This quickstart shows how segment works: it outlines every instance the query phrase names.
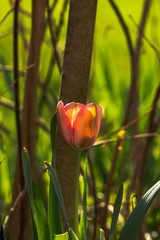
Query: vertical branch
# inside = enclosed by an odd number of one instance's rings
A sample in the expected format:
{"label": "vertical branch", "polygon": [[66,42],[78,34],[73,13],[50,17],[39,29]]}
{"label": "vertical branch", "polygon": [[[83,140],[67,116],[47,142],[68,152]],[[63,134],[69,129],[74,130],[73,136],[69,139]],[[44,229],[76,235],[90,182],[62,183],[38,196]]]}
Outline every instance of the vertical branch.
{"label": "vertical branch", "polygon": [[114,10],[117,17],[122,28],[124,32],[124,34],[126,38],[127,43],[130,55],[130,56],[131,62],[133,57],[134,51],[134,50],[131,38],[129,31],[129,30],[126,23],[123,18],[121,13],[118,7],[113,0],[109,0],[110,3],[113,9]]}
{"label": "vertical branch", "polygon": [[49,2],[48,0],[47,5],[48,19],[48,23],[51,37],[51,41],[54,49],[55,61],[56,59],[57,65],[60,73],[61,75],[61,70],[62,72],[61,67],[60,60],[56,45],[56,41],[53,30],[52,29],[51,13],[51,10],[49,6]]}
{"label": "vertical branch", "polygon": [[[136,45],[132,59],[131,66],[131,81],[130,94],[128,98],[128,101],[126,109],[126,114],[123,123],[124,126],[127,123],[129,115],[129,112],[132,110],[133,119],[137,117],[138,105],[138,71],[140,55],[141,44],[142,42],[143,33],[147,19],[148,14],[151,1],[152,0],[145,0],[142,12],[142,14],[139,26],[139,30],[137,36]],[[138,131],[138,125],[136,124],[133,129],[135,135]]]}
{"label": "vertical branch", "polygon": [[20,110],[19,97],[19,74],[18,57],[18,20],[18,19],[19,1],[20,0],[16,0],[15,2],[14,13],[14,17],[13,34],[13,74],[15,85],[14,83],[15,95],[15,106],[16,124],[17,130],[18,148],[18,158],[20,162],[21,156],[21,149],[22,145],[21,134],[21,128],[20,117],[20,113],[19,108]]}
{"label": "vertical branch", "polygon": [[[130,105],[134,105],[133,110],[136,116],[137,114],[137,92],[138,85],[137,87],[138,81],[138,67],[140,55],[140,51],[142,42],[143,34],[147,18],[151,1],[149,0],[145,0],[144,4],[141,18],[139,28],[136,42],[136,46],[134,55],[132,71],[133,73],[132,89],[132,96],[129,98],[134,100],[130,101]],[[126,199],[126,202],[130,201],[129,200],[130,194],[133,188],[137,185],[139,189],[139,183],[141,185],[139,182],[141,177],[140,178],[140,174],[137,178],[137,175],[139,171],[141,168],[140,166],[141,162],[139,158],[142,155],[135,157],[135,155],[133,154],[131,156],[132,161],[134,157],[135,167],[135,171],[132,178],[131,186],[129,187]],[[135,140],[132,151],[134,153],[138,153],[136,152],[139,151],[139,144]],[[128,106],[128,110],[130,108],[129,104]],[[141,148],[141,152],[143,149],[144,148]],[[154,114],[152,113],[151,113],[152,115]],[[136,181],[134,180],[137,179]]]}
{"label": "vertical branch", "polygon": [[40,53],[40,49],[44,31],[45,7],[46,9],[47,0],[42,0],[40,4],[38,0],[33,0],[32,3],[32,23],[31,38],[27,66],[33,66],[29,68],[27,68],[27,71],[25,81],[24,97],[22,118],[22,122],[23,144],[28,150],[30,154],[31,162],[32,169],[33,169],[35,158],[35,151],[36,129],[36,98],[37,86],[39,63]]}
{"label": "vertical branch", "polygon": [[137,38],[136,45],[136,52],[135,50],[136,57],[134,57],[138,60],[139,58],[141,46],[143,35],[144,30],[148,14],[151,2],[151,0],[145,0],[143,10],[141,19],[140,24],[140,25]]}
{"label": "vertical branch", "polygon": [[[43,104],[46,99],[47,88],[49,84],[52,79],[52,73],[54,68],[55,60],[55,52],[58,49],[53,49],[49,63],[48,71],[47,71],[45,79],[42,90],[42,96],[40,97],[38,109],[38,115],[41,115]],[[62,9],[60,16],[59,24],[57,26],[55,30],[55,42],[58,41],[58,40],[60,33],[62,27],[64,22],[64,16],[67,8],[68,2],[68,0],[64,0],[64,1]],[[51,23],[51,14],[53,10],[53,8],[52,6],[49,10],[49,4],[48,6],[48,18],[50,18],[50,22],[49,20],[47,20],[48,24]],[[61,75],[61,69],[60,60],[57,51],[57,64],[59,65],[59,70]],[[56,3],[56,1],[53,2]],[[55,6],[54,3],[53,6]],[[51,41],[53,42],[53,40]],[[51,44],[53,45],[53,43]],[[51,27],[52,29],[52,26]]]}

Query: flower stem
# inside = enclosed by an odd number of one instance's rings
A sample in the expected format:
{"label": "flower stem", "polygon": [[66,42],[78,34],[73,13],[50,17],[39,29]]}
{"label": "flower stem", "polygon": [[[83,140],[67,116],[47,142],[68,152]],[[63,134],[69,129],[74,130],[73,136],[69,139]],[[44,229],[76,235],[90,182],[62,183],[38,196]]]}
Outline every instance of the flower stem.
{"label": "flower stem", "polygon": [[77,236],[78,234],[78,207],[79,191],[79,176],[80,166],[81,152],[80,150],[76,150],[75,166],[74,173],[74,210],[73,215],[74,213],[73,218],[73,229]]}

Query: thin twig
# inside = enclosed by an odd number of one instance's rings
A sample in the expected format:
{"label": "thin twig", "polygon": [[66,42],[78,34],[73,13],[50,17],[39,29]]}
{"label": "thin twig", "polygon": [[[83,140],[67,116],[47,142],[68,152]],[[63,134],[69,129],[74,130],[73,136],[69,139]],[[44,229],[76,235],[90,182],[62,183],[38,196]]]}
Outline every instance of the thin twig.
{"label": "thin twig", "polygon": [[12,6],[4,15],[0,20],[0,26],[3,22],[14,9],[14,6]]}
{"label": "thin twig", "polygon": [[110,3],[117,16],[123,30],[124,31],[128,46],[130,55],[131,59],[132,58],[134,53],[133,53],[134,51],[131,38],[129,31],[129,30],[126,23],[125,22],[119,9],[118,8],[118,7],[113,0],[109,0]]}
{"label": "thin twig", "polygon": [[[111,136],[112,135],[116,134],[122,129],[126,130],[128,128],[134,124],[138,121],[142,119],[146,116],[153,111],[153,106],[150,108],[149,108],[146,112],[141,115],[139,115],[139,116],[128,123],[124,125],[119,129],[116,129],[118,130],[112,132],[108,134],[106,134],[102,136],[99,138],[98,137],[98,141],[102,141],[100,140],[105,139]],[[158,106],[160,102],[158,99],[156,103],[155,102],[156,106]]]}
{"label": "thin twig", "polygon": [[[143,38],[147,43],[155,52],[157,56],[159,61],[160,61],[160,52],[152,42],[148,39],[144,33],[142,35]],[[139,28],[139,26],[134,19],[132,15],[129,15],[130,18],[136,27]]]}
{"label": "thin twig", "polygon": [[[3,95],[4,97],[4,95],[8,90],[14,86],[15,86],[15,85],[18,80],[19,79],[15,79],[13,83],[8,86],[9,87],[5,89],[0,96],[0,100]],[[7,66],[0,66],[0,71],[13,72],[14,72],[14,68]],[[18,70],[18,76],[19,74],[23,76],[25,74],[26,70],[35,66],[35,64],[31,64],[31,65],[26,67],[25,71],[21,72],[23,71],[19,72]]]}
{"label": "thin twig", "polygon": [[32,15],[30,12],[25,9],[21,7],[19,7],[19,12],[27,16],[27,17],[31,17]]}
{"label": "thin twig", "polygon": [[58,0],[54,0],[52,5],[51,8],[51,12],[53,12],[54,8],[55,10],[56,5],[58,2]]}
{"label": "thin twig", "polygon": [[[6,72],[13,73],[13,67],[4,65],[0,65],[0,72]],[[25,74],[25,71],[19,71],[19,75],[22,76],[26,75]]]}
{"label": "thin twig", "polygon": [[[9,108],[10,109],[14,110],[15,108],[15,104],[13,102],[6,99],[2,97],[0,99],[0,104],[4,106]],[[49,127],[40,119],[38,117],[36,120],[37,125],[40,127],[48,134],[50,133]],[[20,106],[19,111],[22,112],[22,107],[21,108]]]}
{"label": "thin twig", "polygon": [[140,51],[142,39],[143,35],[144,29],[146,22],[149,10],[150,4],[151,4],[151,0],[145,0],[143,11],[143,12],[140,23],[139,28],[137,39],[136,44],[135,53],[135,57],[138,61],[139,57]]}
{"label": "thin twig", "polygon": [[10,84],[8,88],[4,90],[0,96],[0,100],[4,95],[5,93],[15,85],[18,80],[19,79],[15,79],[12,84]]}
{"label": "thin twig", "polygon": [[[52,78],[51,78],[54,67],[55,62],[55,58],[54,49],[53,52],[51,55],[48,71],[46,75],[45,82],[44,80],[42,91],[43,89],[42,95],[39,102],[38,110],[39,116],[41,113],[44,100],[46,100],[46,89],[47,89],[50,82]],[[64,1],[60,15],[59,23],[58,24],[55,31],[56,40],[56,42],[59,37],[61,30],[62,27],[64,22],[64,17],[66,10],[68,2],[68,0],[64,0]],[[50,11],[50,15],[54,8],[56,3],[57,3],[57,0],[55,0],[52,7],[51,7]],[[54,97],[54,99],[57,103],[57,98],[55,98],[55,94],[52,94],[52,97]]]}
{"label": "thin twig", "polygon": [[[122,138],[121,140],[126,141],[137,139],[147,138],[160,137],[160,133],[150,132],[149,133],[137,134],[135,135]],[[115,139],[102,140],[98,141],[95,142],[94,146],[98,146],[101,145],[105,146],[109,144],[110,143],[115,143],[119,141],[116,137]]]}
{"label": "thin twig", "polygon": [[58,52],[56,45],[56,41],[53,30],[52,29],[52,25],[51,14],[51,10],[49,6],[49,1],[48,3],[47,9],[48,15],[48,23],[50,32],[52,45],[54,50],[55,57],[57,64],[60,74],[61,74],[62,70],[60,62],[60,60]]}
{"label": "thin twig", "polygon": [[13,35],[13,73],[14,81],[15,97],[15,109],[16,121],[17,131],[18,147],[18,151],[19,161],[21,158],[21,150],[22,146],[21,131],[20,114],[20,110],[19,112],[20,107],[19,100],[19,76],[18,55],[18,18],[19,4],[19,0],[16,0],[15,3],[14,14],[14,18]]}
{"label": "thin twig", "polygon": [[60,12],[60,17],[59,22],[56,28],[55,34],[56,38],[58,38],[60,34],[64,21],[64,17],[67,7],[69,0],[64,0],[61,13]]}
{"label": "thin twig", "polygon": [[17,139],[12,136],[10,131],[6,126],[1,123],[0,124],[0,131],[1,131],[8,136],[9,136],[10,140],[14,142],[16,142]]}

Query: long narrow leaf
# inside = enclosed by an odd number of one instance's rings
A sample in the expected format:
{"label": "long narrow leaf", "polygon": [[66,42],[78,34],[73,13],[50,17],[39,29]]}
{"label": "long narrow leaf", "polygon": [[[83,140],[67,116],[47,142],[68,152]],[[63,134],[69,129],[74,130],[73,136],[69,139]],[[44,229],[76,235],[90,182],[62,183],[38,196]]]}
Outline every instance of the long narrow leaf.
{"label": "long narrow leaf", "polygon": [[80,239],[83,240],[87,240],[87,161],[85,161],[84,174],[83,192],[83,199],[82,206],[83,208],[80,221]]}
{"label": "long narrow leaf", "polygon": [[69,236],[71,240],[79,240],[79,239],[71,227],[69,227]]}
{"label": "long narrow leaf", "polygon": [[105,234],[103,230],[104,229],[100,229],[100,240],[105,240]]}
{"label": "long narrow leaf", "polygon": [[37,230],[34,218],[33,201],[32,183],[31,171],[30,164],[30,160],[28,152],[26,148],[24,147],[23,146],[22,155],[22,163],[24,176],[27,190],[29,201],[30,210],[31,216],[32,225],[33,233],[34,240],[38,240]]}
{"label": "long narrow leaf", "polygon": [[149,190],[142,198],[137,204],[135,208],[129,217],[121,233],[119,240],[136,240],[139,230],[145,215],[151,204],[157,195],[160,190],[160,181],[158,181],[153,187],[149,189]]}
{"label": "long narrow leaf", "polygon": [[66,232],[62,234],[54,234],[52,240],[68,240],[69,236],[68,237],[68,232]]}
{"label": "long narrow leaf", "polygon": [[[60,234],[63,232],[62,227],[61,217],[58,200],[52,183],[50,179],[49,189],[49,193],[48,210],[48,220],[50,232],[51,237],[54,234]],[[50,128],[51,147],[52,149],[52,166],[55,170],[56,168],[56,159],[55,155],[56,149],[56,139],[55,141],[56,135],[57,116],[57,114],[55,113],[52,118]]]}
{"label": "long narrow leaf", "polygon": [[62,229],[62,225],[60,211],[59,206],[58,199],[56,194],[52,183],[50,179],[49,191],[49,195],[48,210],[48,220],[50,231],[51,237],[54,234],[61,234],[63,232]]}
{"label": "long narrow leaf", "polygon": [[33,182],[33,194],[35,210],[35,214],[37,226],[38,238],[40,240],[45,240],[43,239],[50,240],[50,235],[49,228],[48,224],[45,210],[43,202],[42,197],[39,190],[37,185]]}
{"label": "long narrow leaf", "polygon": [[78,240],[78,238],[72,229],[69,227],[66,213],[64,203],[61,189],[59,181],[56,173],[53,167],[46,162],[44,163],[46,164],[48,169],[50,172],[50,178],[53,185],[58,198],[59,202],[64,218],[69,237],[70,240]]}
{"label": "long narrow leaf", "polygon": [[53,239],[51,240],[68,240],[69,239],[69,235],[70,235],[71,239],[74,240],[80,240],[78,238],[72,229],[69,227],[69,233],[68,235],[68,232],[66,232],[62,234],[54,234]]}
{"label": "long narrow leaf", "polygon": [[111,230],[110,235],[111,233],[110,238],[110,240],[114,239],[113,238],[113,237],[117,223],[118,218],[120,210],[121,204],[122,204],[123,190],[123,184],[121,184],[117,195],[114,207],[113,218],[112,216]]}
{"label": "long narrow leaf", "polygon": [[59,181],[56,173],[53,167],[46,162],[44,163],[46,164],[48,169],[50,172],[50,178],[53,185],[59,201],[62,211],[66,225],[68,231],[69,231],[68,224],[68,222],[65,209],[63,198],[61,189]]}

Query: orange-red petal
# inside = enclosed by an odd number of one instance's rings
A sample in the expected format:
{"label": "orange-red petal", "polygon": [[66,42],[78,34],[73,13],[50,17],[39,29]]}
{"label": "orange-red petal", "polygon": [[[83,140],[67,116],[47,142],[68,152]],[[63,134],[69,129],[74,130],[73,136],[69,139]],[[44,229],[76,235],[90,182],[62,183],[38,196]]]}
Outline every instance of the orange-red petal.
{"label": "orange-red petal", "polygon": [[83,105],[83,106],[77,115],[73,125],[73,141],[75,146],[81,148],[87,148],[91,147],[96,140],[98,135],[101,121],[101,107],[100,107],[95,104],[90,104],[86,105]]}
{"label": "orange-red petal", "polygon": [[57,114],[58,126],[60,130],[61,136],[65,143],[68,145],[72,146],[73,143],[71,141],[71,133],[72,129],[71,128],[71,123],[70,118],[66,115],[64,105],[62,101],[59,101],[57,105]]}

